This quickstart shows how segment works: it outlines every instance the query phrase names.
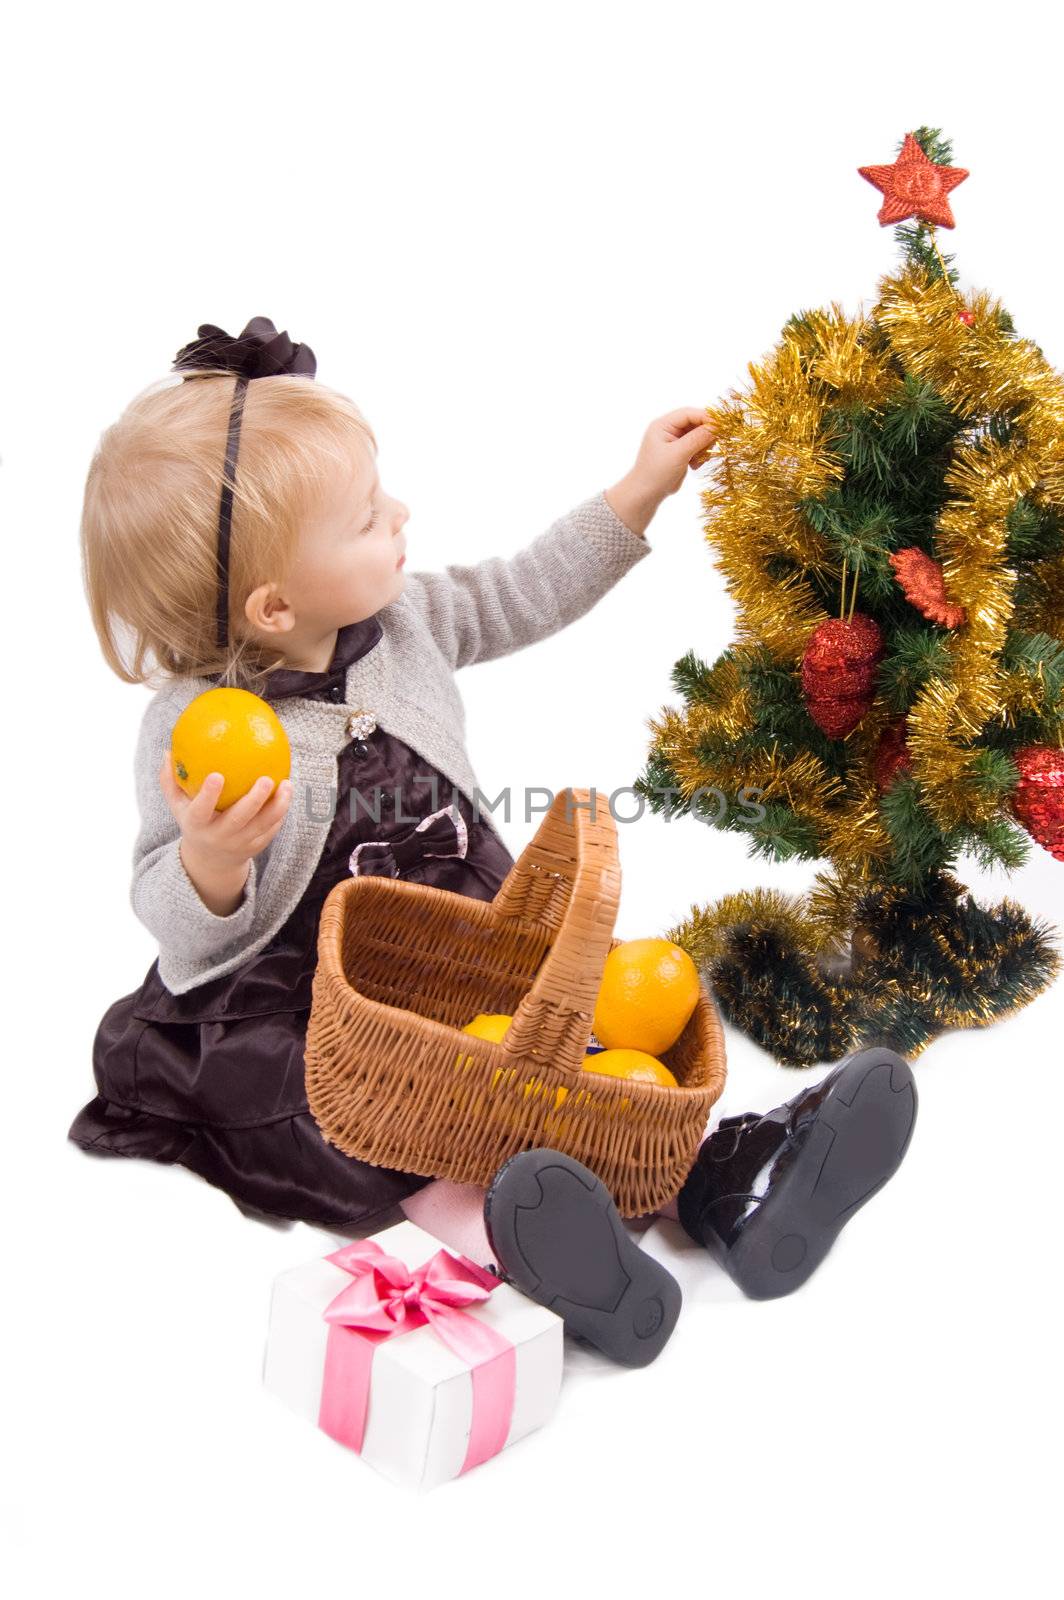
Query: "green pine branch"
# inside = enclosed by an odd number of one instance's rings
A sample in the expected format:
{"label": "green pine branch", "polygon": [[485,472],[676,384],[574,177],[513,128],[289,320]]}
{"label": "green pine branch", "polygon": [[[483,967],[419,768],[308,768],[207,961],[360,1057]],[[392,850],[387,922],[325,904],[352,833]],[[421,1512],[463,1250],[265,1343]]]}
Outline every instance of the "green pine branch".
{"label": "green pine branch", "polygon": [[712,668],[693,651],[689,650],[673,666],[670,677],[673,689],[682,696],[688,704],[713,704],[718,702],[720,697],[719,678],[719,666],[731,654],[726,650]]}
{"label": "green pine branch", "polygon": [[1064,548],[1064,520],[1056,510],[1038,505],[1022,495],[1005,519],[1009,537],[1007,555],[1011,563],[1030,563],[1059,555]]}
{"label": "green pine branch", "polygon": [[645,800],[653,814],[666,814],[671,817],[687,814],[689,807],[682,794],[676,775],[661,752],[656,747],[651,749],[645,768],[635,780],[632,789]]}
{"label": "green pine branch", "polygon": [[907,624],[895,627],[886,637],[886,653],[878,669],[879,689],[886,703],[895,714],[901,715],[907,712],[920,690],[934,677],[949,676],[950,662],[945,633],[932,625]]}
{"label": "green pine branch", "polygon": [[762,807],[765,816],[753,820],[736,810],[730,811],[721,825],[747,835],[751,853],[776,861],[796,859],[817,860],[823,855],[823,847],[814,824],[807,818],[800,817],[788,807],[779,803],[771,803]]}
{"label": "green pine branch", "polygon": [[882,434],[885,447],[893,458],[924,456],[949,444],[961,425],[960,420],[932,385],[910,373],[905,373],[900,391],[883,411]]}
{"label": "green pine branch", "polygon": [[1029,857],[1031,845],[1029,836],[1015,826],[1004,816],[992,820],[982,828],[967,830],[961,837],[961,848],[974,857],[985,870],[999,868],[1011,872],[1022,866]]}
{"label": "green pine branch", "polygon": [[938,827],[921,803],[917,784],[911,777],[899,777],[880,799],[880,814],[892,843],[892,856],[889,869],[890,881],[915,889],[932,873],[944,869],[952,853],[952,842]]}

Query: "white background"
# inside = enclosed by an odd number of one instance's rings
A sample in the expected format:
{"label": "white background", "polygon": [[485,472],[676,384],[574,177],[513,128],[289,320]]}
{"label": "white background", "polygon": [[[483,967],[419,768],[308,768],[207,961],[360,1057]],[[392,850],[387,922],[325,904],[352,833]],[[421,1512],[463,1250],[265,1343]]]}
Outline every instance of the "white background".
{"label": "white background", "polygon": [[[411,1499],[261,1392],[260,1367],[272,1276],[324,1248],[316,1230],[256,1223],[185,1169],[93,1159],[65,1141],[68,1124],[91,1092],[90,1041],[106,1005],[138,984],[156,951],[128,908],[133,742],[148,692],[121,684],[102,663],[80,586],[76,535],[84,475],[96,436],[207,320],[232,330],[262,313],[315,347],[321,379],[354,395],[378,433],[383,482],[409,505],[410,570],[517,551],[565,510],[624,474],[652,417],[740,385],[793,310],[838,300],[852,312],[898,259],[858,165],[891,163],[903,132],[924,122],[944,128],[971,177],[952,195],[962,287],[990,286],[1057,367],[1064,363],[1059,246],[1059,40],[1033,6],[721,8],[703,4],[185,4],[48,8],[9,31],[3,130],[6,165],[2,435],[8,667],[7,877],[9,1038],[4,1155],[4,1535],[16,1593],[206,1594],[583,1592],[757,1596],[1048,1593],[1060,1426],[1057,1304],[1061,987],[1003,1026],[942,1039],[917,1064],[921,1112],[908,1160],[799,1294],[770,1304],[746,1302],[706,1257],[671,1345],[653,1367],[631,1374],[575,1349],[553,1425],[465,1480]],[[630,784],[646,757],[646,719],[672,700],[668,669],[688,646],[711,658],[731,637],[731,613],[702,537],[695,475],[650,524],[651,555],[575,627],[518,655],[462,674],[471,755],[483,788]],[[762,883],[802,888],[813,873],[748,860],[734,837],[651,818],[621,829],[622,938],[659,932],[721,891]],[[733,1034],[724,1112],[768,1108],[820,1073],[788,1073]],[[1064,871],[1038,850],[1013,880],[965,873],[976,888],[1058,914]],[[503,831],[515,854],[536,827],[517,815]]]}

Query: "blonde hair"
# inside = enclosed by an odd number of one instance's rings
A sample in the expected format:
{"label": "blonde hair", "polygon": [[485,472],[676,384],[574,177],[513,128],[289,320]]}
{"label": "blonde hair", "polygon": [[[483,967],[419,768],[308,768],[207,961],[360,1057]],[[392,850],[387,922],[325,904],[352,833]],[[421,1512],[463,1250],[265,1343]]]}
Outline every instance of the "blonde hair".
{"label": "blonde hair", "polygon": [[247,386],[237,459],[229,566],[230,648],[219,649],[216,636],[218,518],[230,407],[236,380],[231,373],[213,372],[154,386],[140,393],[100,438],[87,475],[81,526],[83,578],[94,625],[107,663],[125,682],[150,683],[157,677],[206,676],[261,691],[269,671],[283,664],[284,656],[266,648],[247,631],[243,611],[247,596],[261,583],[283,580],[295,556],[300,523],[316,509],[322,491],[339,466],[354,464],[357,450],[378,449],[373,432],[353,401],[308,377],[289,375],[257,379]]}

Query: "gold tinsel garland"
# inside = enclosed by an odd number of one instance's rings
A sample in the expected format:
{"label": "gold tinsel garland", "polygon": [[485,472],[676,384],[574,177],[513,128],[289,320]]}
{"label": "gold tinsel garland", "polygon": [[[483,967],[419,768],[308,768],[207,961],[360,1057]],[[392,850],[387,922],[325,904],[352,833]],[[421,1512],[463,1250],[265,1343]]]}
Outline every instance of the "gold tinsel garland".
{"label": "gold tinsel garland", "polygon": [[732,929],[743,922],[766,923],[776,928],[800,949],[816,955],[834,946],[811,912],[804,897],[767,889],[756,889],[729,894],[707,907],[692,906],[688,917],[666,933],[665,937],[685,950],[699,966],[705,966],[719,956]]}
{"label": "gold tinsel garland", "polygon": [[804,497],[819,498],[844,477],[842,464],[829,452],[824,437],[824,403],[830,392],[822,382],[811,381],[799,339],[785,335],[779,347],[760,364],[750,363],[751,386],[746,394],[734,393],[707,415],[716,433],[714,482],[701,493],[707,520],[706,538],[714,548],[729,591],[737,601],[739,639],[755,640],[782,660],[799,660],[813,629],[828,616],[821,601],[800,571],[773,579],[765,569],[771,557],[784,557],[809,572],[830,569],[830,554],[823,539],[797,507]]}
{"label": "gold tinsel garland", "polygon": [[[883,279],[878,319],[895,353],[907,369],[933,386],[960,416],[975,420],[990,411],[1017,420],[1014,437],[1004,446],[989,438],[959,444],[944,481],[950,495],[935,524],[934,539],[950,598],[968,609],[967,622],[944,639],[951,663],[949,679],[932,678],[909,712],[907,741],[925,804],[941,827],[986,825],[1000,810],[1000,798],[983,793],[970,781],[976,754],[970,747],[987,723],[999,716],[1008,689],[999,658],[1013,617],[1014,573],[1007,563],[1008,533],[1006,518],[1021,496],[1044,507],[1064,507],[1064,384],[1030,341],[1008,337],[1000,327],[1001,303],[982,291],[962,302],[971,321],[958,317],[959,297],[949,284],[912,270]],[[1048,610],[1027,619],[1031,630],[1055,633]]]}
{"label": "gold tinsel garland", "polygon": [[825,838],[832,823],[832,803],[842,799],[842,784],[808,751],[788,760],[775,747],[767,751],[719,753],[709,762],[694,749],[700,738],[719,738],[725,725],[720,711],[696,704],[685,715],[667,707],[648,723],[655,737],[655,748],[667,762],[684,799],[690,802],[700,788],[717,790],[729,805],[739,804],[743,790],[757,790],[757,803],[782,802],[811,822]]}

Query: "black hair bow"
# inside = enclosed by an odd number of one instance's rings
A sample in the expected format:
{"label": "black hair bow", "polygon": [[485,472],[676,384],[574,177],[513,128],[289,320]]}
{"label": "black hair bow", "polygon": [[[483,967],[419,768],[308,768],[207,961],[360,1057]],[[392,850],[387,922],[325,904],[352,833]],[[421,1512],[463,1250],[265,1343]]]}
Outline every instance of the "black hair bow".
{"label": "black hair bow", "polygon": [[258,378],[289,374],[314,377],[316,370],[316,359],[309,345],[292,343],[287,332],[279,332],[269,318],[257,317],[249,321],[239,336],[230,336],[221,328],[208,324],[201,325],[198,330],[199,337],[182,348],[174,359],[173,370],[193,372],[200,369],[230,371],[249,381]]}

